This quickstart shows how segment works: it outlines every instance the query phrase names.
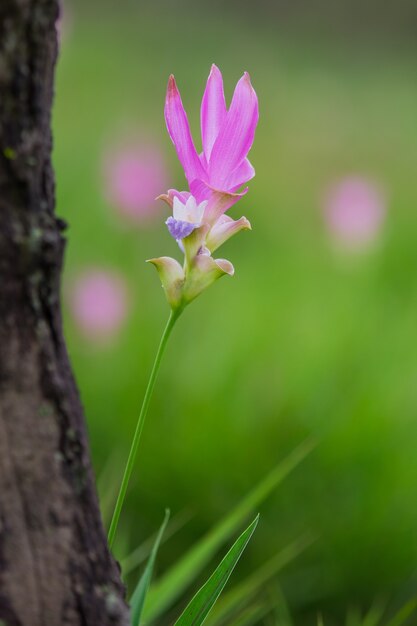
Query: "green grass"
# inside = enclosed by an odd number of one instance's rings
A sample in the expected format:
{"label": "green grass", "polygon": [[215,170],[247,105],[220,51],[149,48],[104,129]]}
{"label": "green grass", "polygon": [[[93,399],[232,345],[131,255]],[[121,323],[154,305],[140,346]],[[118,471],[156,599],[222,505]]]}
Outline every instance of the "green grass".
{"label": "green grass", "polygon": [[[158,567],[164,571],[306,435],[318,437],[322,444],[262,510],[263,526],[257,537],[257,553],[250,547],[239,569],[246,574],[307,530],[320,539],[280,577],[297,624],[315,624],[318,611],[343,616],[350,605],[370,607],[375,597],[393,597],[414,569],[417,557],[415,492],[417,483],[416,428],[417,187],[415,183],[417,144],[415,67],[409,50],[380,43],[343,42],[280,30],[279,25],[213,13],[204,20],[168,9],[157,14],[150,9],[120,9],[117,15],[105,10],[99,18],[76,9],[59,64],[54,117],[58,212],[70,222],[66,263],[66,283],[87,264],[118,268],[127,276],[132,294],[132,313],[118,343],[107,349],[92,348],[78,333],[68,313],[65,318],[70,350],[87,414],[96,469],[99,473],[111,455],[126,455],[152,360],[168,311],[156,273],[144,263],[145,258],[178,253],[161,219],[143,230],[126,229],[103,200],[99,165],[107,141],[130,122],[159,138],[172,170],[172,186],[183,187],[182,175],[163,125],[163,100],[168,73],[175,72],[194,130],[198,127],[198,105],[210,65],[214,60],[224,72],[228,94],[244,69],[249,69],[260,99],[261,120],[252,157],[257,173],[247,197],[234,207],[233,216],[247,215],[254,232],[241,234],[221,250],[236,266],[236,278],[221,280],[187,310],[175,330],[159,377],[121,527],[121,545],[135,547],[158,526],[163,509],[194,511],[193,519],[161,550]],[[320,210],[321,191],[330,180],[352,172],[370,176],[386,186],[389,202],[387,219],[379,246],[354,260],[336,253],[327,237]]]}

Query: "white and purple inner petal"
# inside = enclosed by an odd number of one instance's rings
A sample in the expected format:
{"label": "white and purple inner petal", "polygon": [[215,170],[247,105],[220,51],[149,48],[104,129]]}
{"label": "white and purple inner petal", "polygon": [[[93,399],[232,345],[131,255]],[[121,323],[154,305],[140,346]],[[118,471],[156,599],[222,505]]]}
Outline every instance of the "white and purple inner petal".
{"label": "white and purple inner petal", "polygon": [[201,225],[203,218],[205,209],[207,205],[206,201],[197,204],[195,197],[194,198],[191,194],[184,205],[178,197],[174,197],[173,204],[173,215],[167,219],[166,224],[170,233],[176,240],[180,240],[188,236],[197,228]]}
{"label": "white and purple inner petal", "polygon": [[174,239],[180,240],[190,235],[200,224],[196,224],[181,220],[178,220],[173,217],[169,217],[166,222],[169,232]]}

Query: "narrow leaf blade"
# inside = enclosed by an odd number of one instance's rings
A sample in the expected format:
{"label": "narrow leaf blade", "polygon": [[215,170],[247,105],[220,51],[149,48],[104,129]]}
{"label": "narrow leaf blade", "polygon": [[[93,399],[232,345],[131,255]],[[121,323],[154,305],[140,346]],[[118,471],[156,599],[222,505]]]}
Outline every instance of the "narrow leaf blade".
{"label": "narrow leaf blade", "polygon": [[307,547],[311,545],[313,538],[309,535],[305,535],[286,547],[239,584],[234,586],[231,590],[224,594],[217,604],[208,620],[209,626],[217,626],[217,623],[232,623],[232,615],[241,608],[249,603],[264,586],[284,567],[293,560]]}
{"label": "narrow leaf blade", "polygon": [[254,626],[259,624],[261,619],[267,614],[270,610],[268,606],[260,605],[255,605],[245,608],[247,609],[234,619],[233,626]]}
{"label": "narrow leaf blade", "polygon": [[[157,531],[136,548],[133,552],[131,552],[125,557],[120,560],[121,569],[125,577],[140,566],[150,555],[158,533]],[[185,510],[171,518],[161,541],[161,545],[177,533],[191,519],[192,515],[190,511]]]}
{"label": "narrow leaf blade", "polygon": [[417,608],[417,599],[413,598],[399,610],[396,614],[386,626],[402,626],[414,612]]}
{"label": "narrow leaf blade", "polygon": [[212,575],[196,594],[177,621],[175,626],[200,626],[205,620],[211,609],[221,593],[251,537],[258,523],[259,514],[248,528],[243,532],[223,559]]}
{"label": "narrow leaf blade", "polygon": [[149,591],[144,612],[145,619],[149,622],[160,615],[175,602],[175,601],[193,581],[208,563],[218,550],[237,530],[245,520],[268,496],[282,481],[290,472],[302,462],[315,446],[315,442],[308,438],[281,462],[261,481],[249,493],[235,508],[177,562],[162,578],[152,585]]}
{"label": "narrow leaf blade", "polygon": [[168,508],[165,512],[165,517],[156,538],[145,569],[131,597],[131,604],[132,626],[139,626],[142,612],[146,597],[150,584],[152,576],[154,565],[161,540],[167,525],[170,514]]}

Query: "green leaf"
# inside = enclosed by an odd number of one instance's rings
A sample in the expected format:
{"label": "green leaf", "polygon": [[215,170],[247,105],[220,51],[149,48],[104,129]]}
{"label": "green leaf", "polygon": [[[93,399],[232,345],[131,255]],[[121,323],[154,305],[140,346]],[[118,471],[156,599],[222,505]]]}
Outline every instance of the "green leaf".
{"label": "green leaf", "polygon": [[380,601],[376,601],[363,619],[361,626],[377,626],[380,624],[385,611],[385,604]]}
{"label": "green leaf", "polygon": [[[119,487],[118,475],[124,459],[123,452],[119,449],[115,449],[107,459],[97,478],[97,488],[99,495],[100,507],[102,519],[106,528],[109,525],[114,507],[115,500],[116,500]],[[120,538],[117,545],[120,546]]]}
{"label": "green leaf", "polygon": [[413,614],[417,607],[417,599],[412,599],[400,609],[396,615],[390,620],[387,626],[402,626],[406,621],[411,614]]}
{"label": "green leaf", "polygon": [[239,615],[234,619],[233,626],[251,626],[258,625],[260,621],[270,610],[269,606],[259,605],[253,605],[248,607]]}
{"label": "green leaf", "polygon": [[378,626],[381,622],[382,617],[385,611],[385,604],[379,600],[374,602],[373,606],[370,609],[366,615],[362,616],[362,612],[356,608],[351,608],[348,613],[346,622],[346,626]]}
{"label": "green leaf", "polygon": [[273,598],[274,614],[275,622],[276,626],[293,626],[293,623],[290,610],[288,605],[284,594],[279,584],[275,583],[274,588]]}
{"label": "green leaf", "polygon": [[175,624],[175,626],[201,626],[221,593],[251,537],[259,521],[259,514],[245,531],[239,537],[211,576],[195,595],[180,617]]}
{"label": "green leaf", "polygon": [[361,611],[357,608],[359,607],[350,607],[348,611],[346,623],[346,626],[361,626],[362,620],[362,616]]}
{"label": "green leaf", "polygon": [[[148,557],[152,550],[157,534],[155,533],[147,539],[132,552],[119,561],[124,576],[125,577],[142,564]],[[171,518],[162,538],[161,544],[165,543],[165,542],[186,525],[187,522],[191,519],[192,515],[190,511],[184,510]]]}
{"label": "green leaf", "polygon": [[196,578],[222,545],[233,535],[244,521],[293,469],[299,465],[314,447],[315,443],[309,438],[299,446],[267,475],[231,512],[179,560],[162,578],[152,585],[149,591],[144,611],[144,616],[148,622],[162,614],[184,591]]}
{"label": "green leaf", "polygon": [[214,626],[220,623],[231,623],[233,613],[240,609],[252,599],[265,584],[285,566],[293,560],[308,546],[312,544],[312,537],[306,534],[287,546],[242,582],[233,588],[220,599],[209,619],[208,624]]}
{"label": "green leaf", "polygon": [[130,605],[131,603],[132,626],[139,626],[142,612],[145,600],[149,587],[152,576],[153,569],[156,557],[162,537],[168,522],[170,514],[168,508],[165,512],[165,517],[157,536],[144,571],[132,595]]}

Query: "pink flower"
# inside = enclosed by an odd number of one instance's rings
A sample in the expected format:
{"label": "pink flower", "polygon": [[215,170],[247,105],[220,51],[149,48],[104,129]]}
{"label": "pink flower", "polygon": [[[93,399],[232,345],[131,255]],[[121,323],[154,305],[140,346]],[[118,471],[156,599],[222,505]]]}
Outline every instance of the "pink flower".
{"label": "pink flower", "polygon": [[334,239],[346,248],[353,249],[365,248],[372,244],[377,237],[381,229],[386,212],[386,203],[384,195],[379,187],[371,181],[357,176],[346,178],[331,186],[326,193],[324,204],[324,211],[327,225]]}
{"label": "pink flower", "polygon": [[128,308],[127,288],[123,277],[115,272],[102,269],[90,268],[77,277],[73,284],[69,294],[69,303],[72,314],[80,330],[88,339],[98,342],[108,341],[116,336],[127,316]]}
{"label": "pink flower", "polygon": [[119,148],[115,148],[106,155],[104,166],[104,182],[107,199],[110,204],[128,218],[138,223],[142,223],[159,214],[155,207],[155,199],[167,183],[168,175],[163,157],[157,146],[147,143],[135,143]]}
{"label": "pink flower", "polygon": [[[254,176],[255,172],[247,157],[252,146],[259,116],[257,96],[251,84],[249,74],[245,72],[241,79],[237,83],[229,109],[226,108],[221,71],[213,64],[201,104],[201,129],[203,150],[201,154],[197,153],[191,134],[186,113],[173,74],[169,78],[165,106],[165,117],[168,131],[184,170],[191,193],[198,204],[208,200],[204,221],[212,223],[247,192],[247,188],[238,193],[239,189]],[[179,192],[171,189],[170,197],[177,195],[183,203],[187,198]]]}
{"label": "pink flower", "polygon": [[252,228],[245,216],[236,221],[225,215],[226,211],[247,192],[247,188],[240,192],[241,186],[254,176],[254,170],[247,157],[253,142],[258,119],[258,99],[246,72],[237,84],[230,107],[226,109],[221,72],[213,64],[201,105],[201,124],[203,151],[198,155],[191,136],[187,117],[173,75],[169,80],[165,106],[165,116],[167,127],[191,190],[182,192],[172,189],[160,197],[172,208],[173,214],[166,221],[169,232],[177,241],[184,254],[184,265],[169,256],[150,259],[158,271],[167,299],[173,312],[177,314],[217,279],[225,275],[234,276],[234,268],[230,261],[210,256],[236,232]]}

